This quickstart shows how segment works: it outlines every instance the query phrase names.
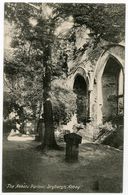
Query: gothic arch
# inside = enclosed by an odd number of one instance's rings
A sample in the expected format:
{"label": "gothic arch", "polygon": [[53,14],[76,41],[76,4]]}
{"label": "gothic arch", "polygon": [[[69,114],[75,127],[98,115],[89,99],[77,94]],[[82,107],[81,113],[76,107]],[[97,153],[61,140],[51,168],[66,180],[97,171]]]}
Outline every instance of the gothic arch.
{"label": "gothic arch", "polygon": [[73,78],[73,82],[74,84],[75,78],[79,75],[80,75],[85,79],[86,83],[88,86],[88,90],[92,89],[91,88],[91,79],[92,79],[85,69],[81,67],[78,67],[75,72]]}
{"label": "gothic arch", "polygon": [[[91,82],[92,84],[91,79],[92,79],[85,69],[81,67],[78,67],[75,72],[73,76],[73,84],[72,88],[75,92],[74,88],[76,87],[76,83],[79,85],[77,86],[79,89],[83,87],[83,92],[85,88],[85,94],[83,94],[80,98],[80,94],[77,93],[77,101],[76,103],[80,102],[79,101],[79,99],[83,99],[83,106],[82,106],[83,108],[86,107],[83,111],[83,115],[85,115],[85,120],[81,121],[79,119],[78,123],[79,121],[81,122],[85,121],[85,123],[90,121],[90,91],[92,90],[91,87]],[[82,110],[81,113],[79,111],[79,115],[82,115]],[[77,105],[77,108],[81,107],[79,106],[81,105]],[[84,119],[84,116],[80,117]],[[79,117],[78,115],[78,117],[77,120]]]}
{"label": "gothic arch", "polygon": [[[123,74],[123,82],[124,80],[124,67],[125,63],[124,59],[125,53],[124,46],[120,45],[113,45],[115,46],[110,46],[105,50],[104,51],[101,55],[97,63],[95,71],[94,78],[96,82],[97,90],[97,124],[99,124],[103,122],[103,106],[104,102],[103,87],[103,78],[106,72],[107,75],[106,68],[108,65],[111,58],[115,64],[115,69],[119,69],[120,66],[120,72],[121,70]],[[118,71],[115,72],[117,73],[111,73],[113,74],[117,74]]]}

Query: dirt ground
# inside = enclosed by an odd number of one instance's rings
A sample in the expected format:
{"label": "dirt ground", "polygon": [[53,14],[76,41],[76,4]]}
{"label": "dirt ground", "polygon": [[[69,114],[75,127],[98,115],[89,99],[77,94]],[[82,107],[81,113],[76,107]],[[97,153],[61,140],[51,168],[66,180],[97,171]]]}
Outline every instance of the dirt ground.
{"label": "dirt ground", "polygon": [[[86,192],[84,193],[93,192],[109,192],[107,193],[113,192],[117,193],[122,192],[122,168],[123,152],[114,148],[108,146],[89,143],[81,144],[79,148],[79,161],[74,163],[69,163],[65,162],[65,151],[50,151],[44,154],[39,151],[37,151],[36,146],[39,145],[39,142],[33,141],[20,142],[12,141],[8,141],[6,137],[4,137],[3,144],[3,192]],[[62,144],[64,147],[65,149],[65,144]]]}

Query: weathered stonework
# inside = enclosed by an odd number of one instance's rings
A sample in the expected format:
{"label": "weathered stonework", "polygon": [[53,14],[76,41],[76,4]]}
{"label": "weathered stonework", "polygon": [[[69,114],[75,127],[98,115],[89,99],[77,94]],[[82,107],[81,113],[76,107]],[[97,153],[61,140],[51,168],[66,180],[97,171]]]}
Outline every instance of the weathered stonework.
{"label": "weathered stonework", "polygon": [[[84,52],[79,50],[81,46],[82,49],[81,37],[79,41],[79,36],[75,36],[77,37],[76,44],[77,42],[77,48],[79,51],[77,57],[73,59],[68,62],[69,68],[69,72],[68,81],[71,91],[78,76],[79,77],[83,77],[87,86],[86,93],[89,95],[86,95],[85,99],[88,98],[87,102],[88,102],[87,108],[88,112],[88,116],[85,116],[89,119],[85,122],[91,124],[94,126],[113,120],[113,118],[118,117],[121,113],[123,116],[123,98],[124,94],[123,90],[124,84],[124,75],[125,53],[125,49],[124,45],[120,44],[105,44],[107,45],[100,44],[95,48],[91,47],[87,47]],[[89,39],[85,32],[85,38]],[[80,40],[80,47],[78,46]],[[85,43],[83,41],[83,46]],[[85,114],[87,114],[87,110]]]}

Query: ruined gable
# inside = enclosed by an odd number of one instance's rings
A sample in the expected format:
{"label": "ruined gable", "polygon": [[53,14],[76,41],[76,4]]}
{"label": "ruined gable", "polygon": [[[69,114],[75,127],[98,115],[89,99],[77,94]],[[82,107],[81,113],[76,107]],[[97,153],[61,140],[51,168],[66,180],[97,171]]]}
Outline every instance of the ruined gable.
{"label": "ruined gable", "polygon": [[[80,86],[85,86],[86,90],[86,95],[84,96],[79,93],[77,95],[77,100],[76,102],[78,109],[76,112],[78,112],[78,122],[86,120],[85,124],[91,124],[95,126],[101,124],[111,121],[112,123],[118,119],[123,117],[123,110],[124,104],[123,106],[124,92],[124,71],[125,49],[124,44],[118,44],[113,43],[111,44],[103,40],[96,45],[98,46],[94,46],[94,40],[90,38],[87,33],[90,32],[84,27],[80,32],[80,29],[76,31],[76,49],[75,56],[68,63],[69,71],[68,82],[71,90],[74,90],[74,86],[77,82],[77,87],[79,87],[78,91],[84,89]],[[121,120],[119,125],[122,125],[122,118]],[[84,80],[85,85],[82,84]],[[79,118],[81,114],[81,120]]]}

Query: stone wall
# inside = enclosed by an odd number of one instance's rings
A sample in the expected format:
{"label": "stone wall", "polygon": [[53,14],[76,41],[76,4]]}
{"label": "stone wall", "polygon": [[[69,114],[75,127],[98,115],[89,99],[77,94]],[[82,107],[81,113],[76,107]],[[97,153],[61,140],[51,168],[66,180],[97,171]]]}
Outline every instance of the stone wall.
{"label": "stone wall", "polygon": [[[78,51],[76,59],[72,59],[68,62],[69,68],[69,74],[68,81],[70,84],[70,89],[73,90],[73,86],[77,74],[81,75],[85,80],[88,84],[88,94],[90,94],[88,97],[88,106],[89,112],[88,112],[90,119],[89,123],[93,125],[94,132],[98,124],[102,124],[108,121],[117,116],[119,112],[123,114],[123,88],[124,82],[123,84],[124,78],[124,61],[125,55],[124,57],[125,51],[124,46],[119,44],[109,44],[103,41],[98,44],[96,48],[90,46],[86,48],[84,52],[83,52],[82,48],[87,41],[91,41],[88,36],[88,31],[85,27],[85,34],[83,33],[79,36],[80,31],[79,30],[76,32],[77,36],[76,45]],[[121,79],[119,79],[119,72],[122,71]],[[83,45],[81,44],[83,40]],[[83,36],[83,38],[80,37]],[[108,71],[107,68],[105,68],[108,67]]]}

